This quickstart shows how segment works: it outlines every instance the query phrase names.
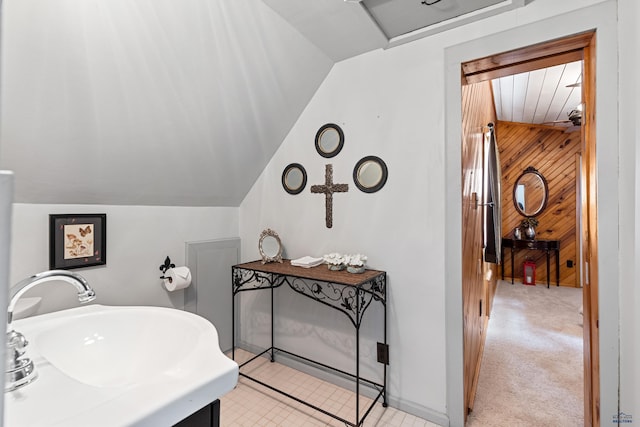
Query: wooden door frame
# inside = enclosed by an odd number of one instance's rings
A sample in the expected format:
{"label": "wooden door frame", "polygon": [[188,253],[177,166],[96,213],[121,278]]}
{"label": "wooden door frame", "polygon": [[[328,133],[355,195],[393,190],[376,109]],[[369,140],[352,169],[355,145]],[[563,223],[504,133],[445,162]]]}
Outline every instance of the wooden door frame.
{"label": "wooden door frame", "polygon": [[446,142],[445,147],[445,275],[447,386],[446,409],[450,426],[462,426],[464,421],[463,382],[462,305],[460,264],[461,256],[461,198],[460,185],[461,85],[460,72],[461,64],[472,59],[531,45],[544,41],[595,29],[597,37],[598,72],[597,103],[599,119],[597,133],[598,141],[605,146],[596,154],[598,192],[596,224],[599,230],[599,252],[597,277],[606,284],[606,289],[598,293],[599,306],[607,308],[599,311],[600,342],[598,347],[600,354],[600,413],[604,422],[618,413],[619,368],[619,284],[618,217],[619,195],[617,172],[619,164],[617,96],[618,92],[617,55],[618,36],[616,20],[617,8],[615,2],[603,2],[568,12],[474,39],[445,49],[445,100],[446,104],[445,125]]}
{"label": "wooden door frame", "polygon": [[600,426],[601,416],[599,409],[600,405],[599,321],[598,242],[597,197],[596,127],[596,79],[595,36],[589,40],[589,44],[584,48],[583,71],[583,108],[582,145],[583,161],[581,167],[581,178],[586,185],[581,193],[582,249],[582,269],[584,280],[583,295],[584,390],[585,388],[584,402],[585,426]]}
{"label": "wooden door frame", "polygon": [[[471,84],[506,76],[581,60],[583,61],[583,76],[582,95],[584,107],[582,134],[582,149],[584,160],[580,179],[586,181],[586,187],[581,200],[581,220],[584,226],[583,245],[583,269],[586,278],[583,290],[583,326],[584,332],[583,343],[584,365],[584,406],[585,426],[600,426],[599,412],[598,317],[597,244],[596,186],[597,182],[595,155],[596,151],[595,118],[595,73],[596,69],[595,52],[595,31],[585,32],[516,49],[462,63],[462,85]],[[592,264],[591,268],[584,267]]]}

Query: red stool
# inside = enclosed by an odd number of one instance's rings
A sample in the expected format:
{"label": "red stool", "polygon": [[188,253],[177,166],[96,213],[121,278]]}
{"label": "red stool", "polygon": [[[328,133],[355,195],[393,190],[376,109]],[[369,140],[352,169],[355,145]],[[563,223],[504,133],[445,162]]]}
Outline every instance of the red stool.
{"label": "red stool", "polygon": [[534,285],[535,287],[536,281],[536,264],[532,261],[528,260],[523,263],[523,285]]}

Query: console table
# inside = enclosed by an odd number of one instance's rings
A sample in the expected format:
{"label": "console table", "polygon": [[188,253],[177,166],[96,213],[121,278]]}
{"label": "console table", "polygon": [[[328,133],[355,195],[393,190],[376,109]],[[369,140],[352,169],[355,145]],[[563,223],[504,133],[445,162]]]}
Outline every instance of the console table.
{"label": "console table", "polygon": [[[246,291],[271,290],[271,347],[240,365],[240,375],[259,384],[308,406],[351,426],[360,427],[377,402],[382,398],[382,405],[387,407],[387,373],[388,357],[386,295],[386,271],[368,270],[360,274],[354,274],[343,271],[331,271],[324,265],[308,268],[292,266],[289,259],[282,262],[262,264],[259,260],[232,266],[233,300],[232,304],[233,318],[233,343],[232,356],[235,361],[235,339],[236,335],[235,316],[236,295]],[[274,344],[274,290],[284,284],[296,292],[345,314],[355,328],[355,373],[346,372],[317,361],[277,348]],[[336,372],[355,381],[355,422],[349,421],[290,394],[265,383],[242,372],[242,368],[265,354],[269,354],[272,363],[277,353],[289,355],[308,363]],[[383,327],[384,335],[384,343],[378,343],[377,358],[383,366],[383,379],[382,384],[360,377],[360,327],[367,308],[374,302],[382,304],[384,315]],[[364,414],[360,416],[360,384],[373,388],[378,393]]]}
{"label": "console table", "polygon": [[551,252],[555,252],[556,270],[556,280],[557,286],[559,286],[560,274],[560,264],[559,260],[560,242],[559,240],[521,240],[506,238],[503,237],[502,242],[501,265],[502,263],[502,280],[504,280],[504,248],[511,248],[511,275],[512,285],[514,282],[514,252],[518,250],[538,250],[546,252],[547,284],[548,289],[550,284],[550,256]]}

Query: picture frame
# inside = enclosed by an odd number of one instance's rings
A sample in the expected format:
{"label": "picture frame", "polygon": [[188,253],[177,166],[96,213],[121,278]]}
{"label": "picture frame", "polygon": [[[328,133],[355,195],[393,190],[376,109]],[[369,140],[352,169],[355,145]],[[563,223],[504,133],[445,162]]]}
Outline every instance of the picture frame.
{"label": "picture frame", "polygon": [[106,265],[106,214],[49,214],[49,269],[71,269],[102,265]]}

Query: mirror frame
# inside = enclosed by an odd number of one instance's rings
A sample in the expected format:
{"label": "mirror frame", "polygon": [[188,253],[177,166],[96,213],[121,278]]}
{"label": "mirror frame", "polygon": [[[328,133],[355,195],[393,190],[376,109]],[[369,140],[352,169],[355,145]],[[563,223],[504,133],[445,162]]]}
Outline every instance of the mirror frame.
{"label": "mirror frame", "polygon": [[[282,175],[282,185],[285,191],[290,194],[294,195],[298,194],[302,192],[306,186],[307,182],[307,174],[305,168],[301,164],[297,163],[291,163],[284,168]],[[294,169],[298,169],[302,174],[302,182],[300,186],[295,188],[289,186],[286,179],[288,174]]]}
{"label": "mirror frame", "polygon": [[[345,141],[344,133],[338,124],[329,123],[322,126],[317,132],[315,138],[315,146],[316,150],[322,157],[329,158],[335,157],[342,149],[344,145],[344,139]],[[322,149],[320,145],[320,140],[323,134],[329,129],[333,129],[337,132],[339,136],[339,140],[338,145],[334,150],[328,152]]]}
{"label": "mirror frame", "polygon": [[[388,170],[387,166],[384,161],[380,158],[376,156],[366,156],[358,161],[355,166],[353,172],[353,179],[355,184],[357,188],[366,193],[373,193],[378,191],[383,188],[386,183],[388,176]],[[369,187],[365,186],[359,179],[358,173],[360,168],[367,162],[373,162],[377,163],[380,167],[382,171],[382,177],[376,185]]]}
{"label": "mirror frame", "polygon": [[[547,205],[548,201],[549,194],[548,187],[548,183],[544,177],[538,170],[531,166],[530,166],[524,170],[522,174],[518,176],[514,183],[512,195],[513,204],[517,212],[521,215],[528,218],[534,217],[542,213],[545,209]],[[516,199],[516,194],[519,181],[527,174],[533,174],[539,177],[543,183],[544,191],[544,197],[542,205],[538,209],[532,213],[528,214],[524,212],[518,205]]]}
{"label": "mirror frame", "polygon": [[[272,229],[268,228],[268,229],[263,230],[260,236],[258,246],[259,252],[261,256],[262,260],[262,264],[273,262],[277,262],[282,263],[282,244],[279,235]],[[263,240],[268,237],[272,237],[276,239],[278,246],[278,252],[274,257],[265,254],[263,247]]]}

